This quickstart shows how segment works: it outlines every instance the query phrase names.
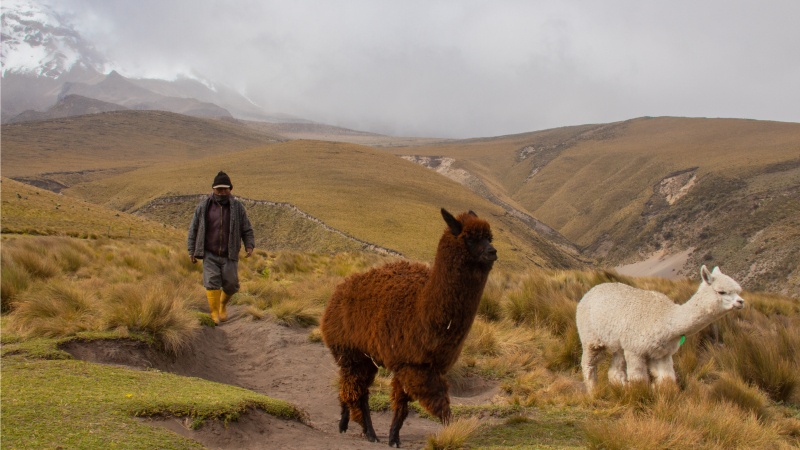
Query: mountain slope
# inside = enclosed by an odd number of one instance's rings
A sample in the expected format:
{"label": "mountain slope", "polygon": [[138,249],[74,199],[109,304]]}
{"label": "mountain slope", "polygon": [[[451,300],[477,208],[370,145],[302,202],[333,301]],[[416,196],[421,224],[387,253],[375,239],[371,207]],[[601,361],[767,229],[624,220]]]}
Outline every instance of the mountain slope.
{"label": "mountain slope", "polygon": [[104,113],[34,122],[2,125],[3,151],[2,175],[14,178],[24,177],[51,181],[67,186],[86,178],[99,175],[98,171],[112,171],[129,170],[158,162],[180,162],[217,154],[222,154],[262,145],[279,140],[279,136],[262,133],[229,121],[196,118],[172,113],[155,111],[116,111]]}
{"label": "mountain slope", "polygon": [[[637,119],[618,123],[570,127],[525,134],[392,150],[395,154],[451,157],[453,169],[462,170],[481,181],[481,187],[497,198],[521,208],[584,248],[587,256],[601,259],[603,264],[612,265],[643,260],[657,251],[669,254],[696,248],[683,272],[693,276],[699,263],[720,264],[740,279],[752,280],[752,287],[789,292],[800,292],[800,273],[796,270],[800,238],[788,231],[797,224],[800,181],[795,165],[800,157],[800,124],[731,119],[701,119],[664,117]],[[759,242],[754,248],[735,244],[722,236],[736,237],[744,242]],[[764,244],[759,236],[773,236]],[[792,267],[788,273],[774,267]]]}
{"label": "mountain slope", "polygon": [[57,102],[54,106],[43,112],[39,112],[32,110],[26,111],[8,120],[7,123],[14,123],[38,121],[90,114],[129,109],[123,106],[77,95],[68,95]]}
{"label": "mountain slope", "polygon": [[174,96],[165,96],[154,92],[142,87],[112,70],[101,82],[95,84],[81,83],[66,83],[62,88],[59,99],[69,95],[79,95],[140,110],[162,110],[199,117],[232,117],[228,111],[221,107],[209,102],[202,102],[193,98]]}

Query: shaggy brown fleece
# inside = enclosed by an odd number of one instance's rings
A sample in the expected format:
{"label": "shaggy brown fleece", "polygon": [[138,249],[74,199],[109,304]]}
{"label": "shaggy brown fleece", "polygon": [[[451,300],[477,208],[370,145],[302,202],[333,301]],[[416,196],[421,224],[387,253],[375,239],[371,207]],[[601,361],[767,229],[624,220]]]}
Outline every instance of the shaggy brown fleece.
{"label": "shaggy brown fleece", "polygon": [[408,402],[415,399],[433,415],[448,423],[450,416],[450,402],[447,383],[443,376],[452,366],[460,354],[466,336],[473,322],[488,275],[497,257],[489,224],[470,211],[455,218],[443,208],[442,215],[448,226],[440,239],[434,264],[431,269],[420,263],[399,262],[388,264],[348,278],[337,287],[328,304],[321,323],[323,339],[340,368],[340,398],[342,413],[339,429],[346,432],[350,418],[362,425],[365,436],[371,441],[377,440],[371,421],[368,405],[369,389],[380,365],[394,372],[391,397],[394,416],[389,435],[389,444],[400,446],[399,431],[408,413]]}

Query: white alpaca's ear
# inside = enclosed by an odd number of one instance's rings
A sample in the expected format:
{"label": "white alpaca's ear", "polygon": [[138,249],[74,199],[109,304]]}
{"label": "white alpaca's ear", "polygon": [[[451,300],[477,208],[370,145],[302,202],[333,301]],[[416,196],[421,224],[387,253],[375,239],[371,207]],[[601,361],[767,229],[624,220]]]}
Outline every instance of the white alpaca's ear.
{"label": "white alpaca's ear", "polygon": [[704,282],[708,284],[711,284],[712,278],[712,274],[710,273],[705,265],[704,264],[701,268],[701,277]]}
{"label": "white alpaca's ear", "polygon": [[715,266],[713,270],[712,271],[712,275],[717,275],[721,272],[718,267],[719,266]]}

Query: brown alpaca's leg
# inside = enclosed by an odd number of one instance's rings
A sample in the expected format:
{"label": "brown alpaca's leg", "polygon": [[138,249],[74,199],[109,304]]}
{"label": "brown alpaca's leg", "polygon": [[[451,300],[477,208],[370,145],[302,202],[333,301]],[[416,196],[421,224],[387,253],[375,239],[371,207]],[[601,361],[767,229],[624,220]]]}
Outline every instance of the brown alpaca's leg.
{"label": "brown alpaca's leg", "polygon": [[347,431],[350,417],[349,408],[346,402],[340,400],[341,408],[341,416],[339,424],[339,433],[343,433]]}
{"label": "brown alpaca's leg", "polygon": [[369,358],[350,358],[343,356],[340,360],[341,368],[340,391],[340,401],[342,405],[342,413],[339,426],[340,432],[345,432],[350,418],[354,421],[362,425],[364,435],[371,442],[378,441],[372,423],[369,408],[369,387],[374,380],[377,369]]}
{"label": "brown alpaca's leg", "polygon": [[394,414],[389,434],[389,447],[393,446],[400,447],[399,432],[408,414],[408,402],[413,399],[405,392],[402,384],[396,375],[392,380],[392,385],[391,402]]}
{"label": "brown alpaca's leg", "polygon": [[410,397],[418,400],[420,404],[431,414],[441,420],[444,425],[448,425],[451,417],[450,402],[448,392],[449,386],[446,380],[437,372],[427,367],[421,366],[407,366],[396,372],[395,377],[399,378],[400,383],[404,386],[406,392]]}

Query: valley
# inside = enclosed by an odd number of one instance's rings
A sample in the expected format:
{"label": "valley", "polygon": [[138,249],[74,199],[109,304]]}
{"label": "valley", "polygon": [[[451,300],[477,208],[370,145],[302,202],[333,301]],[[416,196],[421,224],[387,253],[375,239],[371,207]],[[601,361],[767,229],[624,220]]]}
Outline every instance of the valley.
{"label": "valley", "polygon": [[[382,448],[399,437],[392,425],[409,413],[399,434],[404,449],[657,449],[800,448],[800,136],[791,19],[794,6],[699,5],[687,12],[673,4],[607,6],[530,2],[335,2],[165,2],[2,0],[2,95],[0,99],[0,369],[0,439],[3,448],[169,449]],[[207,198],[219,171],[254,227],[254,250],[239,253],[235,294],[206,290],[210,256],[187,255],[187,231],[198,203]],[[379,442],[370,442],[358,422],[359,411],[341,408],[355,397],[371,414]],[[599,341],[586,324],[606,322],[623,336]],[[431,267],[384,266],[365,283],[357,275],[401,260]],[[619,341],[626,351],[587,361],[594,350],[609,350]],[[454,218],[471,211],[487,223]],[[600,304],[585,314],[589,291]]]}
{"label": "valley", "polygon": [[[671,272],[673,277],[693,277],[700,265],[720,265],[758,289],[793,295],[800,293],[800,241],[796,231],[800,222],[799,124],[720,119],[646,118],[611,124],[571,127],[507,136],[456,141],[389,137],[331,127],[198,118],[156,111],[115,111],[95,114],[3,125],[3,176],[126,212],[145,211],[147,205],[170,197],[198,195],[207,191],[206,172],[223,169],[237,176],[236,194],[253,201],[290,204],[347,236],[421,260],[430,260],[432,239],[439,225],[435,212],[440,206],[455,210],[473,209],[504,225],[497,231],[502,264],[524,271],[527,267],[572,268],[589,266],[613,268],[660,256],[687,254],[684,265]],[[295,246],[312,251],[350,248],[331,236],[310,238],[308,244],[293,231],[305,229],[297,220],[272,211],[258,232],[273,249]],[[174,227],[186,212],[156,218]]]}

